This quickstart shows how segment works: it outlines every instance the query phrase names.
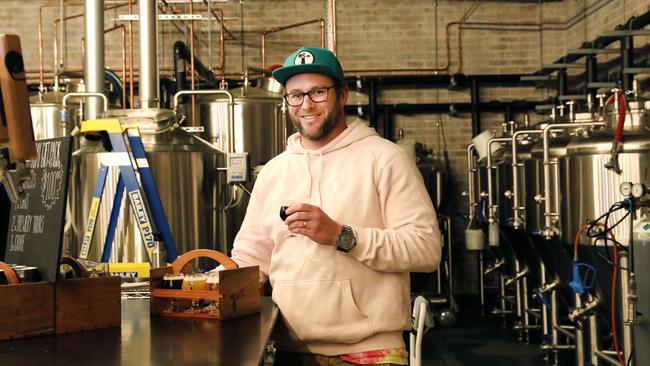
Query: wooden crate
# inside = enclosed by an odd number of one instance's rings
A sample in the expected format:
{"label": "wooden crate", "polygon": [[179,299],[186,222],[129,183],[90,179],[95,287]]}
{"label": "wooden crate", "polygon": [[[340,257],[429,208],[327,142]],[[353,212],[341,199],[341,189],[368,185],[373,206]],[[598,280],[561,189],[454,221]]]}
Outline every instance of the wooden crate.
{"label": "wooden crate", "polygon": [[121,298],[120,277],[114,276],[78,278],[59,280],[55,287],[55,333],[62,333],[82,331],[121,326]]}
{"label": "wooden crate", "polygon": [[89,278],[81,265],[72,258],[64,257],[61,261],[72,266],[78,278],[59,280],[56,284],[43,282],[31,283],[19,283],[12,269],[0,261],[0,269],[3,269],[8,278],[10,285],[0,285],[0,340],[47,334],[72,332],[121,326],[121,295],[120,278],[111,276]]}
{"label": "wooden crate", "polygon": [[4,263],[0,261],[0,267],[4,272],[9,284],[0,286],[0,340],[50,334],[54,332],[54,288],[53,284],[44,282],[19,284],[16,276],[12,269]]}
{"label": "wooden crate", "polygon": [[[151,289],[151,314],[155,316],[190,318],[229,319],[259,312],[260,306],[259,277],[259,266],[240,268],[229,258],[218,251],[200,249],[188,252],[179,257],[170,267],[165,267],[152,269],[150,277]],[[219,290],[211,291],[172,290],[162,288],[162,279],[165,274],[172,273],[178,274],[183,272],[189,262],[200,257],[206,257],[214,259],[226,268],[219,273]],[[194,313],[182,311],[190,307],[191,300],[203,300],[209,302],[213,301],[217,303],[219,310],[210,314],[205,312]],[[181,311],[170,311],[174,300]]]}
{"label": "wooden crate", "polygon": [[39,282],[32,283],[0,285],[0,340],[50,334],[54,332],[54,288],[53,283]]}

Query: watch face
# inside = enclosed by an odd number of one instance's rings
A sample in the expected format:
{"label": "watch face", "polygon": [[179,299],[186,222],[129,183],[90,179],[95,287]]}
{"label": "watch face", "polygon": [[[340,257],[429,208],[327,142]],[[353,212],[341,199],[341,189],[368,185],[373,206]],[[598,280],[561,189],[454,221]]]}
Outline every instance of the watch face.
{"label": "watch face", "polygon": [[337,238],[337,249],[347,252],[353,248],[356,244],[356,238],[352,229],[348,226],[344,226],[341,232]]}
{"label": "watch face", "polygon": [[352,246],[354,242],[354,237],[347,233],[343,233],[341,237],[340,244],[340,246],[344,249],[351,249]]}

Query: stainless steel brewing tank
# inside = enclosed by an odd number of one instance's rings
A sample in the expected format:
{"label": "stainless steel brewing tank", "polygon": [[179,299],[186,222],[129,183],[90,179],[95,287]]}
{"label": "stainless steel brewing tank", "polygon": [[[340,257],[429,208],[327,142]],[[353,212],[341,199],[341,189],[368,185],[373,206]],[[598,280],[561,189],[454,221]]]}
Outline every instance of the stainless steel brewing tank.
{"label": "stainless steel brewing tank", "polygon": [[[545,228],[544,202],[536,199],[544,196],[544,157],[543,142],[541,136],[533,145],[530,150],[529,158],[524,161],[524,180],[525,200],[521,202],[525,205],[525,217],[526,229],[530,232],[538,232]],[[556,175],[559,173],[559,169],[555,169],[559,157],[565,156],[570,139],[567,133],[558,131],[557,133],[550,132],[552,137],[549,143],[549,156],[552,163],[550,173],[551,191],[555,190]],[[541,125],[540,129],[544,127],[546,125]]]}
{"label": "stainless steel brewing tank", "polygon": [[497,206],[499,222],[504,225],[511,222],[512,214],[512,199],[507,195],[507,191],[512,191],[513,184],[512,163],[511,147],[508,143],[504,148],[506,152],[496,162],[492,161],[495,166],[495,179],[493,185],[495,189],[495,202]]}
{"label": "stainless steel brewing tank", "polygon": [[[562,208],[561,215],[563,231],[562,238],[565,243],[572,243],[580,227],[589,219],[594,220],[606,212],[614,203],[624,200],[619,190],[620,184],[624,182],[648,182],[650,167],[650,134],[643,130],[639,130],[634,133],[627,131],[624,135],[624,147],[618,158],[621,171],[620,175],[603,167],[610,158],[612,134],[604,134],[585,141],[573,142],[568,146],[568,155],[561,159],[562,178]],[[625,245],[629,242],[630,235],[629,226],[625,224],[617,226],[614,232],[617,240]],[[626,210],[620,210],[613,213],[608,220],[609,224],[613,224],[625,214]],[[590,244],[589,239],[584,235],[581,240],[581,244]]]}
{"label": "stainless steel brewing tank", "polygon": [[250,168],[264,164],[285,149],[287,134],[287,120],[286,115],[282,110],[282,86],[271,79],[265,78],[260,78],[256,86],[246,86],[230,90],[234,100],[234,131],[230,131],[228,123],[228,99],[223,95],[205,96],[199,97],[199,112],[201,125],[205,128],[204,138],[222,150],[227,152],[229,139],[234,138],[235,152],[249,152]]}
{"label": "stainless steel brewing tank", "polygon": [[79,99],[75,98],[71,99],[69,116],[71,120],[66,123],[61,122],[62,101],[63,97],[66,93],[60,92],[52,92],[30,97],[30,111],[35,140],[39,140],[69,136],[72,130],[79,119],[77,114],[78,108],[73,101],[78,104]]}
{"label": "stainless steel brewing tank", "polygon": [[[647,183],[650,179],[650,134],[647,130],[648,120],[648,112],[639,102],[629,102],[631,109],[627,115],[623,137],[623,148],[618,157],[621,175],[604,168],[610,157],[614,132],[614,128],[587,139],[574,139],[567,148],[567,155],[560,159],[562,204],[561,216],[562,228],[562,240],[568,244],[574,242],[577,232],[587,219],[595,219],[602,215],[615,203],[624,200],[618,188],[622,182],[638,182]],[[630,225],[624,224],[616,227],[614,231],[617,240],[625,245],[630,241]],[[611,215],[608,221],[611,224],[616,222],[625,214],[625,210],[619,210]],[[589,239],[583,235],[580,244],[590,244]],[[609,123],[615,127],[615,120]],[[602,244],[599,240],[596,245]]]}
{"label": "stainless steel brewing tank", "polygon": [[[216,169],[225,165],[224,154],[181,129],[171,127],[173,115],[170,110],[151,110],[110,111],[110,118],[119,118],[123,124],[136,125],[141,128],[143,143],[152,172],[179,254],[198,248],[205,248],[225,251],[225,218],[219,207],[226,201],[227,187],[224,174]],[[74,255],[78,254],[88,214],[101,157],[106,154],[100,143],[88,142],[73,155],[73,183],[70,188],[73,199],[74,237],[69,250]],[[121,212],[111,253],[111,262],[146,262],[146,252],[143,247],[138,227],[127,202],[123,199]],[[111,169],[106,184],[89,256],[90,260],[100,260],[102,252],[118,175],[117,169]]]}
{"label": "stainless steel brewing tank", "polygon": [[[249,153],[250,182],[245,185],[247,190],[252,190],[256,174],[263,165],[285,149],[289,126],[287,115],[283,108],[282,86],[271,78],[259,78],[255,87],[246,86],[230,90],[234,100],[234,131],[230,130],[228,122],[229,101],[224,95],[205,96],[199,97],[199,118],[204,129],[204,138],[223,151],[228,151],[229,139],[234,138],[234,144],[235,152],[245,152]],[[239,188],[233,204],[226,212],[228,225],[227,241],[230,249],[231,245],[244,217],[249,196]]]}
{"label": "stainless steel brewing tank", "polygon": [[[500,224],[505,224],[512,215],[512,202],[508,199],[504,193],[508,190],[512,190],[512,178],[511,153],[506,151],[510,146],[509,144],[502,148],[503,153],[498,154],[492,157],[491,161],[493,168],[491,169],[492,179],[492,204],[497,206],[497,218]],[[483,159],[478,162],[477,166],[478,170],[479,192],[485,192],[489,194],[488,189],[488,180],[487,159]],[[486,221],[489,213],[488,203],[489,201],[487,197],[480,199],[485,201],[483,204]]]}

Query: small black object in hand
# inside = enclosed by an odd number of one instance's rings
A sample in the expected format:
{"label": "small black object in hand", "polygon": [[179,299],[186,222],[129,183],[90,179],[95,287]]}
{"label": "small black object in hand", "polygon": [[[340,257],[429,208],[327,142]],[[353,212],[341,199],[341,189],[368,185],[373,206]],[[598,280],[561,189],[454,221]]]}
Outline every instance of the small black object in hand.
{"label": "small black object in hand", "polygon": [[279,215],[283,222],[284,221],[287,219],[288,215],[286,212],[286,208],[287,210],[288,206],[281,206],[279,214]]}

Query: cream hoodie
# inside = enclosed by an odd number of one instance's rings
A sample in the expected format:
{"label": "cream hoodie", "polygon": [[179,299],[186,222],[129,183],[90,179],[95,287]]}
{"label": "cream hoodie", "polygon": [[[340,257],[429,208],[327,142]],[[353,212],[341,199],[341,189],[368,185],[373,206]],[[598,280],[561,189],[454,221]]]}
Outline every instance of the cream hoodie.
{"label": "cream hoodie", "polygon": [[[302,147],[299,133],[289,137],[287,150],[266,164],[256,181],[244,221],[234,243],[232,257],[240,266],[259,265],[262,277],[269,277],[273,290],[273,299],[280,309],[286,327],[283,338],[277,340],[278,347],[283,350],[331,355],[403,347],[402,332],[410,325],[410,295],[409,272],[430,272],[436,269],[440,261],[441,243],[435,212],[415,163],[401,148],[380,136],[361,121],[355,121],[333,141],[319,150],[307,150]],[[317,205],[333,220],[352,227],[357,237],[357,246],[348,253],[338,252],[334,246],[319,245],[305,236],[287,237],[289,231],[278,215],[282,199],[294,199]]]}

